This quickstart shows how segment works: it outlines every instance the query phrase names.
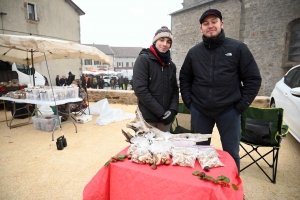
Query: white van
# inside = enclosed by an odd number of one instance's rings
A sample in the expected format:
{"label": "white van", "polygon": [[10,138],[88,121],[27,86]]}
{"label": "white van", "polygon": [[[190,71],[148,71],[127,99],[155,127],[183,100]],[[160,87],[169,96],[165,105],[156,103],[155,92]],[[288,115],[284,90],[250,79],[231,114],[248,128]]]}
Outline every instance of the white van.
{"label": "white van", "polygon": [[[26,66],[22,64],[14,63],[13,63],[12,67],[12,71],[16,71],[18,74],[19,83],[22,84],[29,84],[33,85],[33,77],[30,72],[31,72],[31,70],[29,66]],[[41,85],[45,85],[45,78],[39,72],[35,71],[35,84],[36,86]]]}
{"label": "white van", "polygon": [[118,77],[117,76],[103,76],[104,84],[105,88],[106,87],[110,86],[110,81],[112,77],[114,77],[117,81],[118,79]]}
{"label": "white van", "polygon": [[131,80],[133,75],[133,70],[121,70],[122,76],[125,78],[127,75],[128,80]]}

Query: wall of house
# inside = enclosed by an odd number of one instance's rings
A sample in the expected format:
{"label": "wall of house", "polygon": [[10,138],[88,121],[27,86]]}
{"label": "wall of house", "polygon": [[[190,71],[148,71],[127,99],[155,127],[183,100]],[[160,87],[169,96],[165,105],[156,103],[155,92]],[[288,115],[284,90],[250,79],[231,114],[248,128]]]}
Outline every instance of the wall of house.
{"label": "wall of house", "polygon": [[[4,34],[21,35],[30,35],[65,40],[72,41],[80,44],[80,24],[79,15],[72,6],[62,0],[12,0],[0,0],[0,12],[4,12],[8,14],[3,17],[3,29]],[[56,75],[68,75],[69,70],[70,71],[77,76],[74,78],[79,78],[81,63],[81,59],[64,59],[60,60],[48,60],[48,64],[51,80],[55,84],[55,79]],[[26,2],[38,5],[37,6],[37,13],[38,21],[27,20],[27,13]],[[49,78],[46,62],[42,62],[34,65],[37,71]]]}
{"label": "wall of house", "polygon": [[117,66],[117,62],[121,62],[123,63],[123,67],[126,67],[126,62],[129,62],[129,66],[127,66],[133,68],[132,62],[134,64],[136,60],[136,58],[129,58],[119,57],[115,57],[114,64],[114,66],[119,68],[122,66]]}
{"label": "wall of house", "polygon": [[[193,46],[202,41],[202,35],[200,32],[199,18],[204,11],[210,8],[214,8],[218,9],[222,12],[224,24],[224,28],[226,36],[242,41],[247,44],[254,56],[259,67],[263,79],[259,95],[265,95],[269,96],[274,87],[276,82],[281,79],[285,72],[292,66],[299,63],[293,63],[287,62],[288,43],[287,36],[288,28],[292,22],[300,18],[300,5],[299,1],[291,0],[234,0],[208,1],[198,0],[198,2],[209,2],[182,12],[171,14],[171,26],[174,37],[174,41],[172,45],[172,56],[173,60],[177,66],[177,71],[179,72],[187,52]],[[195,0],[184,0],[184,5],[189,5],[195,3]]]}
{"label": "wall of house", "polygon": [[244,20],[244,31],[241,30],[242,37],[251,50],[259,66],[262,77],[262,86],[260,92],[260,94],[270,95],[277,81],[280,80],[285,73],[292,65],[287,65],[286,49],[287,43],[286,37],[287,35],[287,27],[289,23],[295,19],[300,18],[300,1],[290,0],[247,0],[243,0],[244,14],[243,18]]}

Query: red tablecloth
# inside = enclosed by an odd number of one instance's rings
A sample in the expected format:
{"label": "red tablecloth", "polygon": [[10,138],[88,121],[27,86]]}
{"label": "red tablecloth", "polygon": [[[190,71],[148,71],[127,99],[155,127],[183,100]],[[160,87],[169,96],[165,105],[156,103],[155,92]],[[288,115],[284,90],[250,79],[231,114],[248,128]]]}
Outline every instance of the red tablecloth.
{"label": "red tablecloth", "polygon": [[[241,179],[239,177],[235,163],[232,157],[226,152],[219,150],[217,150],[220,156],[220,160],[226,165],[223,167],[213,168],[208,172],[205,173],[215,178],[222,175],[230,178],[230,183],[235,183],[239,188],[238,192],[232,188],[222,187],[209,181],[200,180],[199,178],[191,174],[196,170],[203,171],[197,160],[194,167],[195,168],[169,165],[159,165],[156,170],[152,170],[150,166],[146,164],[137,164],[127,159],[122,162],[110,163],[108,167],[102,167],[92,179],[85,187],[83,193],[83,200],[89,200],[93,199],[102,200],[146,200],[150,199],[161,200],[190,200],[194,199],[209,200],[242,200],[244,192]],[[122,151],[118,154],[126,154],[128,147]]]}

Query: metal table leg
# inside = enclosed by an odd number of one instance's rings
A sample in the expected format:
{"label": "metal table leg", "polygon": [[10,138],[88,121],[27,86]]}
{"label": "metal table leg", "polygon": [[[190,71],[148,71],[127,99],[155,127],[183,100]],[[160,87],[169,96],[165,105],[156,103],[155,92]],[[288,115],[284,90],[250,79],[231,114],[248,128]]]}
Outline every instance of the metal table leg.
{"label": "metal table leg", "polygon": [[[58,106],[56,106],[56,113],[58,117],[58,119],[55,124],[54,128],[52,132],[52,141],[54,141],[54,132],[55,130],[57,125],[60,125],[61,128],[62,124],[71,123],[73,123],[74,127],[75,125],[75,130],[77,134],[77,127],[75,123],[75,122],[71,116],[71,112],[70,107],[69,105],[68,113],[59,112],[58,110]],[[60,122],[59,117],[59,113],[67,114],[69,116],[69,120],[68,120],[65,122]]]}
{"label": "metal table leg", "polygon": [[5,102],[4,100],[1,100],[2,105],[3,103],[4,108],[5,120],[4,120],[0,121],[0,122],[4,122],[5,121],[8,127],[9,127],[8,122],[7,115],[6,111],[7,113]]}
{"label": "metal table leg", "polygon": [[[9,124],[10,129],[26,125],[31,124],[33,123],[30,123],[31,117],[31,113],[29,109],[29,106],[26,102],[26,106],[16,109],[16,104],[17,103],[13,102],[13,113],[11,118]],[[27,109],[27,113],[29,120],[28,118],[28,122],[19,123],[14,125],[12,125],[13,118],[14,119],[16,118],[14,117],[22,116],[26,115],[24,114],[15,115],[18,110],[24,109],[25,108]]]}

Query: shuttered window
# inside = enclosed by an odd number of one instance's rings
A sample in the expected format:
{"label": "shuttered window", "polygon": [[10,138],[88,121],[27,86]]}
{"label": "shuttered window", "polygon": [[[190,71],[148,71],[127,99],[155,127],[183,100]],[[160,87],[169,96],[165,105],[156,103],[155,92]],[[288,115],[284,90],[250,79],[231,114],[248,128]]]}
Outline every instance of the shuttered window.
{"label": "shuttered window", "polygon": [[290,35],[291,35],[290,39],[289,52],[289,61],[294,62],[300,62],[300,23],[298,23],[292,27]]}

